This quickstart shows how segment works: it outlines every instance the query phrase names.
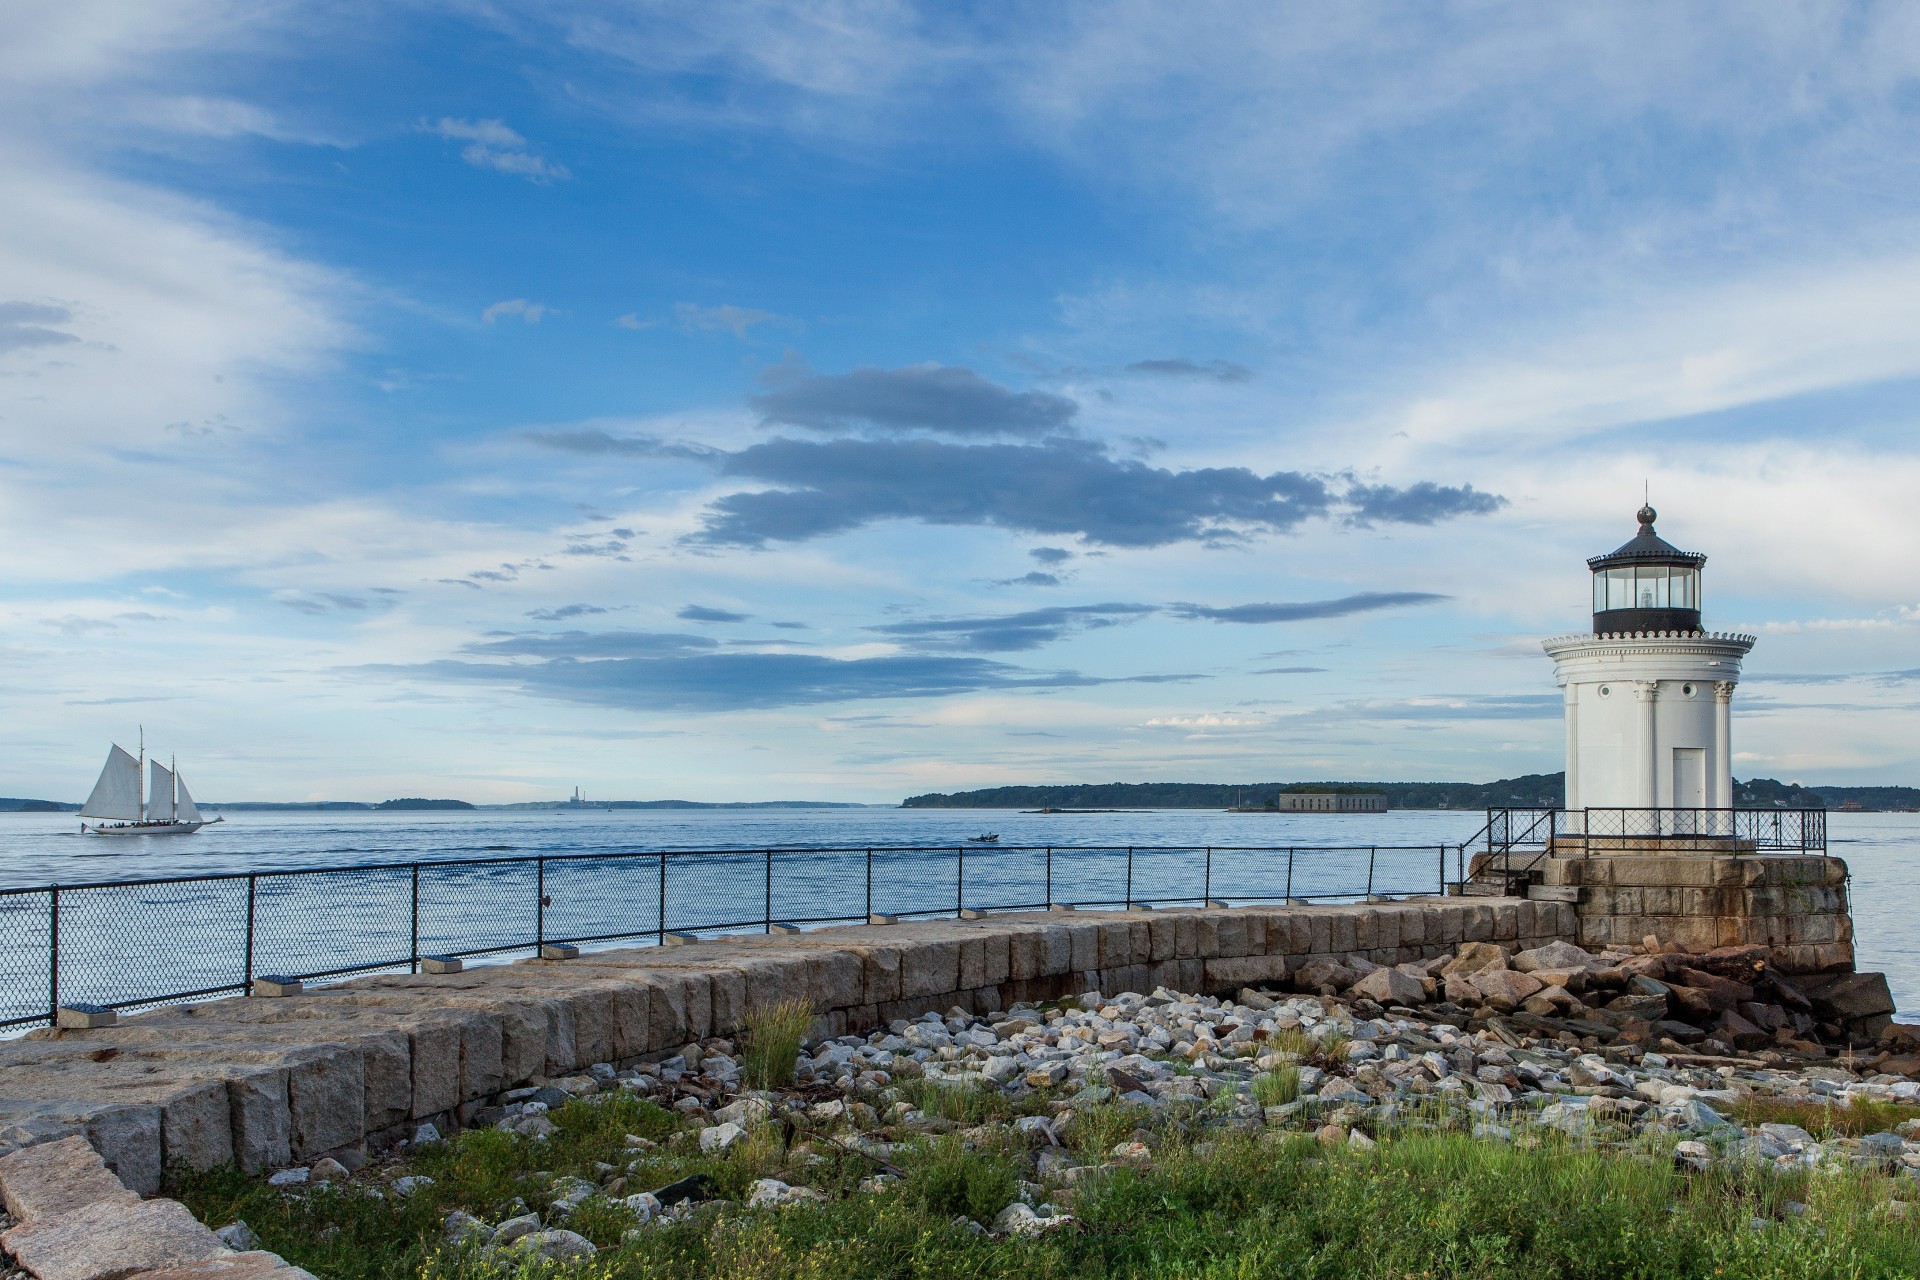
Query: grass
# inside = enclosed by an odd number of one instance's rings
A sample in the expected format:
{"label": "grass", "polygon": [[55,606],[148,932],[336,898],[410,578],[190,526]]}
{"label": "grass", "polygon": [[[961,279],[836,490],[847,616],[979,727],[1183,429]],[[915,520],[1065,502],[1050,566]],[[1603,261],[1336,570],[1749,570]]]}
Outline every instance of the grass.
{"label": "grass", "polygon": [[1300,1071],[1297,1065],[1286,1065],[1264,1073],[1252,1080],[1252,1088],[1255,1099],[1263,1107],[1277,1106],[1296,1101],[1300,1092]]}
{"label": "grass", "polygon": [[1920,1108],[1895,1103],[1857,1100],[1850,1106],[1838,1106],[1826,1102],[1754,1097],[1743,1100],[1732,1109],[1732,1118],[1744,1126],[1772,1123],[1797,1125],[1821,1141],[1834,1136],[1856,1137],[1894,1130],[1903,1122],[1920,1118]]}
{"label": "grass", "polygon": [[[368,1197],[363,1186],[314,1187],[292,1196],[231,1170],[175,1176],[173,1191],[213,1226],[243,1216],[272,1250],[330,1280],[1077,1280],[1244,1280],[1281,1275],[1302,1280],[1544,1280],[1718,1280],[1736,1277],[1867,1280],[1920,1275],[1920,1217],[1896,1219],[1883,1208],[1892,1195],[1920,1195],[1913,1182],[1852,1169],[1781,1174],[1768,1167],[1719,1167],[1705,1176],[1680,1173],[1656,1144],[1601,1148],[1546,1132],[1533,1144],[1480,1142],[1456,1133],[1388,1131],[1372,1153],[1325,1149],[1298,1133],[1211,1134],[1191,1144],[1171,1120],[1119,1103],[1079,1109],[1065,1134],[1069,1147],[1088,1160],[1143,1129],[1155,1140],[1152,1168],[1124,1168],[1074,1186],[1070,1204],[1080,1226],[1033,1240],[990,1240],[955,1226],[956,1216],[989,1224],[1033,1172],[1023,1145],[942,1137],[913,1141],[891,1157],[907,1175],[893,1191],[857,1192],[872,1162],[820,1147],[820,1162],[784,1145],[779,1125],[767,1125],[723,1155],[702,1155],[674,1134],[680,1118],[641,1101],[582,1099],[551,1113],[559,1132],[544,1142],[484,1129],[418,1153],[404,1171],[436,1179],[409,1199]],[[606,1248],[591,1262],[562,1266],[490,1259],[442,1243],[441,1221],[456,1206],[497,1222],[522,1202],[543,1209],[553,1177],[594,1175],[598,1164],[627,1169],[632,1191],[703,1171],[736,1201],[762,1175],[818,1186],[834,1199],[778,1210],[722,1209],[623,1238],[630,1221],[612,1200],[590,1199],[565,1222]],[[665,1142],[637,1158],[623,1144],[629,1131]],[[1803,1217],[1787,1212],[1789,1200],[1809,1205]]]}
{"label": "grass", "polygon": [[763,1090],[782,1088],[791,1083],[795,1073],[799,1052],[814,1018],[811,1006],[804,1000],[792,999],[761,1006],[749,1011],[745,1018],[743,1077],[751,1088]]}

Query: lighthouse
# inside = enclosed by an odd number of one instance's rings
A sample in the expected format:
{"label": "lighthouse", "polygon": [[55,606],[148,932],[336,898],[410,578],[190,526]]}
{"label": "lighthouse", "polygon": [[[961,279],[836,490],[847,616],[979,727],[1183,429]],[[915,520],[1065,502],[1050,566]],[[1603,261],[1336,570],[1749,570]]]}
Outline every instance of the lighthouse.
{"label": "lighthouse", "polygon": [[[1564,697],[1566,769],[1565,806],[1569,817],[1612,811],[1605,826],[1626,836],[1705,835],[1719,827],[1710,812],[1733,808],[1731,707],[1743,660],[1755,641],[1753,636],[1706,632],[1702,625],[1704,555],[1678,549],[1656,534],[1654,509],[1641,507],[1636,535],[1615,551],[1591,558],[1592,631],[1544,641]],[[1599,825],[1581,821],[1579,828],[1597,830]]]}

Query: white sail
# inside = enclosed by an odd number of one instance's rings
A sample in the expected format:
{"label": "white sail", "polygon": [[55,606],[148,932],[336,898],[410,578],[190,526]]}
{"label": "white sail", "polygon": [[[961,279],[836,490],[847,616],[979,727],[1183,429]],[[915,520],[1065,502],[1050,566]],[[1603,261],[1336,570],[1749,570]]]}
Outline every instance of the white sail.
{"label": "white sail", "polygon": [[103,770],[81,811],[81,816],[122,821],[139,821],[142,816],[140,809],[140,773],[138,759],[115,745],[111,749]]}
{"label": "white sail", "polygon": [[147,802],[146,815],[147,821],[173,821],[174,815],[173,774],[165,767],[160,765],[157,760],[149,760],[149,792]]}
{"label": "white sail", "polygon": [[204,821],[202,816],[189,793],[183,777],[175,773],[175,782],[177,799],[176,816],[178,821],[186,823],[196,823]]}

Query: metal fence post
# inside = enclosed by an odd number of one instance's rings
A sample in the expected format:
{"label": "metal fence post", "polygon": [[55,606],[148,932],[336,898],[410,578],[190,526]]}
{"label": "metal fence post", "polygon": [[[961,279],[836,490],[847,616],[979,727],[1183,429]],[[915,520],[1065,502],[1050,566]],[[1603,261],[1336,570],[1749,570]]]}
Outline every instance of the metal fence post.
{"label": "metal fence post", "polygon": [[865,849],[865,895],[866,917],[871,920],[873,912],[873,851],[871,847]]}
{"label": "metal fence post", "polygon": [[1370,897],[1374,895],[1375,864],[1377,851],[1377,846],[1369,846],[1369,865],[1367,887],[1367,896]]}
{"label": "metal fence post", "polygon": [[771,934],[772,878],[773,852],[770,848],[766,850],[765,877],[765,932]]}
{"label": "metal fence post", "polygon": [[1132,885],[1133,881],[1133,846],[1128,846],[1127,852],[1126,887],[1125,895],[1126,899],[1125,905],[1130,909],[1133,903]]}
{"label": "metal fence post", "polygon": [[251,976],[253,971],[256,939],[257,874],[249,873],[247,879],[248,888],[246,914],[245,943],[243,962],[242,988],[244,993],[250,993]]}
{"label": "metal fence post", "polygon": [[545,857],[541,856],[536,858],[536,949],[544,946],[546,897],[544,889]]}
{"label": "metal fence post", "polygon": [[956,917],[958,918],[964,909],[964,845],[956,848],[957,858],[956,889]]}
{"label": "metal fence post", "polygon": [[1445,877],[1445,856],[1446,850],[1445,845],[1437,846],[1438,864],[1438,885],[1436,893],[1444,897],[1446,884]]}
{"label": "metal fence post", "polygon": [[411,864],[410,958],[410,971],[417,974],[419,970],[420,949],[419,941],[420,868],[418,862]]}
{"label": "metal fence post", "polygon": [[50,1026],[56,1023],[59,1004],[59,954],[60,888],[56,885],[50,888],[49,981],[49,1001],[48,1022]]}
{"label": "metal fence post", "polygon": [[1051,907],[1053,899],[1051,884],[1052,846],[1047,846],[1045,852],[1044,893],[1045,904]]}
{"label": "metal fence post", "polygon": [[659,945],[664,945],[666,900],[666,877],[667,861],[666,854],[663,850],[659,856],[657,924]]}
{"label": "metal fence post", "polygon": [[1290,901],[1293,896],[1292,890],[1294,859],[1294,849],[1290,846],[1287,850],[1287,865],[1285,898]]}
{"label": "metal fence post", "polygon": [[1205,859],[1203,875],[1203,904],[1210,902],[1212,898],[1211,889],[1211,846],[1205,848]]}

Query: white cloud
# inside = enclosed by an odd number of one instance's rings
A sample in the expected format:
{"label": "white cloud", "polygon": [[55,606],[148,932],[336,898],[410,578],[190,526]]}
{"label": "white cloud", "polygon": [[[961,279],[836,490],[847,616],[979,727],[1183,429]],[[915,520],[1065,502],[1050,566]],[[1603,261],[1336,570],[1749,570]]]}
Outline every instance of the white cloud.
{"label": "white cloud", "polygon": [[525,299],[510,299],[491,304],[481,312],[483,322],[491,324],[503,318],[516,317],[529,324],[538,324],[551,310],[543,304],[533,303]]}
{"label": "white cloud", "polygon": [[524,137],[498,119],[471,120],[443,117],[436,122],[420,125],[424,131],[469,144],[462,149],[462,157],[468,164],[518,176],[540,185],[571,177],[568,169],[531,152]]}
{"label": "white cloud", "polygon": [[791,320],[776,313],[726,304],[711,306],[683,302],[676,305],[675,314],[680,328],[689,331],[729,331],[737,338],[745,339],[750,329],[757,325],[772,323],[792,324]]}

